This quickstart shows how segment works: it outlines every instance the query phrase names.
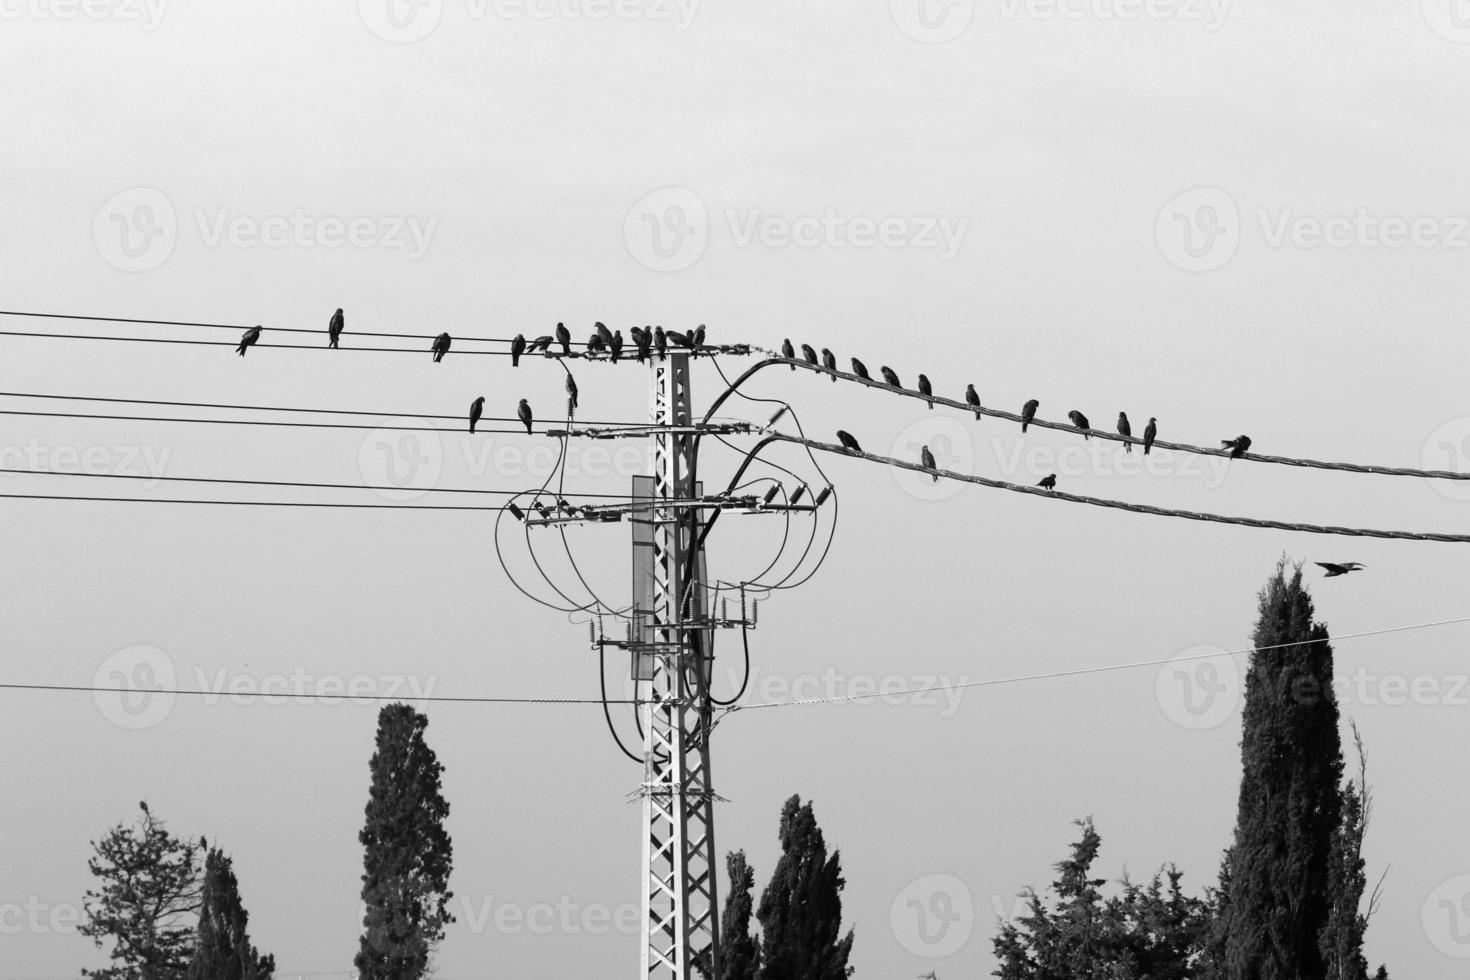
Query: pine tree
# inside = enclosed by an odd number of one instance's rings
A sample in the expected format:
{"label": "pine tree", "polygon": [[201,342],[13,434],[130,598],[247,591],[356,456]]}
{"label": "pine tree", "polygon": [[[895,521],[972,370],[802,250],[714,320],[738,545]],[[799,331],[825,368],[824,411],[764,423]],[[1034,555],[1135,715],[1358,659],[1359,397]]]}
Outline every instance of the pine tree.
{"label": "pine tree", "polygon": [[109,956],[115,965],[101,970],[82,970],[83,976],[101,980],[184,980],[195,940],[193,916],[199,909],[199,853],[204,844],[177,838],[151,812],[145,802],[140,802],[141,818],[133,828],[120,823],[101,840],[91,842],[96,855],[87,862],[91,873],[102,881],[99,891],[88,890],[84,897],[85,920],[78,928],[100,948],[106,938],[114,944]]}
{"label": "pine tree", "polygon": [[779,831],[783,853],[761,898],[758,915],[762,930],[761,980],[836,980],[849,976],[853,970],[847,964],[854,938],[852,930],[839,939],[841,924],[841,892],[846,885],[841,873],[840,851],[829,857],[810,803],[803,805],[796,794],[784,804]]}
{"label": "pine tree", "polygon": [[744,850],[727,854],[728,891],[721,923],[721,980],[758,980],[760,965],[760,945],[750,933],[753,905],[754,872],[749,865]]}
{"label": "pine tree", "polygon": [[365,906],[364,929],[355,963],[361,980],[419,980],[429,971],[431,954],[443,937],[445,925],[455,920],[446,907],[452,895],[447,886],[452,867],[452,843],[443,825],[450,807],[441,794],[440,777],[443,767],[422,738],[428,719],[405,704],[392,704],[381,709],[371,770],[372,781],[364,828],[358,837],[365,849],[362,897]]}
{"label": "pine tree", "polygon": [[1252,640],[1255,648],[1247,676],[1241,747],[1243,767],[1234,840],[1226,855],[1228,889],[1223,896],[1217,946],[1225,980],[1323,980],[1326,969],[1320,943],[1330,912],[1329,882],[1332,854],[1341,823],[1342,754],[1338,729],[1339,714],[1333,690],[1333,656],[1325,626],[1313,622],[1313,602],[1303,585],[1300,563],[1288,571],[1284,557],[1259,597],[1259,617]]}
{"label": "pine tree", "polygon": [[247,931],[248,915],[241,902],[231,859],[216,849],[210,849],[206,858],[201,898],[201,912],[193,958],[187,973],[187,980],[273,980],[274,960],[272,956],[261,956],[249,941]]}

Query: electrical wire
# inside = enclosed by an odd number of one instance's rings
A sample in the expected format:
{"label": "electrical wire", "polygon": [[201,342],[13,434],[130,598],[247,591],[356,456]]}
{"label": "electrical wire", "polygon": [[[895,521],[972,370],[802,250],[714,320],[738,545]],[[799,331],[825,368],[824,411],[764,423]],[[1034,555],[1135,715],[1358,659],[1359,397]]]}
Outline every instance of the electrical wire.
{"label": "electrical wire", "polygon": [[[392,695],[271,692],[244,692],[252,697],[266,697],[293,700],[313,700],[414,701],[448,703],[572,704],[578,705],[627,704],[632,702],[624,700],[609,701],[587,698],[540,698],[518,697],[458,696],[413,694],[406,697],[401,693]],[[235,691],[133,687],[115,688],[84,685],[36,684],[0,682],[0,690],[131,694],[135,693],[226,698],[239,693]]]}
{"label": "electrical wire", "polygon": [[[255,325],[251,324],[231,324],[207,322],[162,320],[15,311],[0,311],[0,316],[25,317],[130,324],[212,328],[244,331]],[[432,340],[434,334],[386,333],[354,330],[344,331],[342,336],[361,336]],[[270,327],[265,329],[276,331],[308,334],[327,335],[327,329]],[[455,342],[510,343],[508,338],[462,337],[454,336]]]}
{"label": "electrical wire", "polygon": [[[196,424],[213,424],[366,431],[403,431],[451,434],[461,430],[425,426],[370,425],[362,424],[244,419],[216,419],[157,416],[142,416],[49,412],[30,410],[5,409],[0,416],[19,416],[121,421],[135,421]],[[525,435],[523,428],[505,429],[479,428],[477,434]]]}
{"label": "electrical wire", "polygon": [[121,503],[144,503],[190,505],[219,505],[351,509],[396,509],[402,511],[476,511],[485,512],[504,511],[506,506],[363,503],[268,501],[207,499],[182,499],[36,494],[0,493],[0,497],[5,499]]}

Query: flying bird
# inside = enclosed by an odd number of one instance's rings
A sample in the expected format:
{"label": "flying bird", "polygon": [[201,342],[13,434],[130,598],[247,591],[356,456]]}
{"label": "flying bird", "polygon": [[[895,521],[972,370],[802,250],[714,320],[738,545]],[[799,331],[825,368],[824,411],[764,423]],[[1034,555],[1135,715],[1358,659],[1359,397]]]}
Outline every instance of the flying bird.
{"label": "flying bird", "polygon": [[338,348],[340,335],[342,334],[345,324],[344,312],[342,308],[338,308],[331,318],[328,329],[329,337],[329,348]]}
{"label": "flying bird", "polygon": [[930,397],[932,394],[932,385],[926,375],[922,373],[918,375],[918,391],[928,399],[928,408],[932,411],[934,407],[934,403]]}
{"label": "flying bird", "polygon": [[975,414],[976,420],[980,420],[981,414],[978,409],[981,407],[980,399],[972,383],[966,387],[965,396],[966,403],[976,409]]}
{"label": "flying bird", "polygon": [[1365,566],[1357,562],[1334,563],[1316,562],[1319,566],[1324,568],[1326,571],[1325,577],[1334,577],[1346,574],[1350,572],[1363,569]]}
{"label": "flying bird", "polygon": [[[935,459],[927,445],[924,445],[921,450],[920,462],[923,467],[929,470],[933,471],[937,470],[937,465]],[[937,484],[939,477],[936,471],[932,476],[933,482]]]}
{"label": "flying bird", "polygon": [[902,386],[898,377],[892,369],[886,366],[881,366],[880,371],[885,383],[894,388],[901,388]]}
{"label": "flying bird", "polygon": [[578,407],[578,389],[575,381],[572,375],[568,373],[566,379],[566,390],[569,397],[569,403],[571,410],[575,411]]}
{"label": "flying bird", "polygon": [[659,355],[664,358],[667,354],[667,335],[661,326],[655,327],[654,338],[654,344]]}
{"label": "flying bird", "polygon": [[1231,440],[1221,440],[1221,445],[1222,449],[1231,449],[1230,458],[1238,458],[1249,450],[1251,443],[1250,437],[1242,434]]}
{"label": "flying bird", "polygon": [[854,357],[851,361],[852,370],[857,376],[866,380],[871,380],[870,376],[864,364],[858,359]]}
{"label": "flying bird", "polygon": [[1077,410],[1073,410],[1068,413],[1068,417],[1076,428],[1082,430],[1085,439],[1091,440],[1088,430],[1090,429],[1090,423],[1084,414]]}
{"label": "flying bird", "polygon": [[[1117,430],[1119,434],[1125,437],[1131,437],[1131,426],[1125,412],[1120,411],[1117,422]],[[1131,442],[1124,442],[1125,450],[1130,453],[1132,452],[1132,446]]]}
{"label": "flying bird", "polygon": [[624,344],[624,339],[620,329],[613,334],[612,340],[608,343],[611,353],[611,359],[613,363],[617,363],[621,357]]}
{"label": "flying bird", "polygon": [[477,424],[482,416],[485,400],[485,396],[479,396],[471,404],[469,411],[469,430],[471,434],[475,433]]}
{"label": "flying bird", "polygon": [[1156,418],[1150,417],[1149,421],[1144,431],[1143,440],[1144,449],[1143,454],[1148,455],[1155,440],[1157,431]]}
{"label": "flying bird", "polygon": [[[783,358],[795,360],[795,350],[789,338],[783,340],[781,348],[781,355]],[[796,369],[794,365],[790,365],[793,373]]]}
{"label": "flying bird", "polygon": [[818,365],[818,358],[815,350],[808,344],[801,344],[801,350],[804,360],[810,364],[814,365]]}
{"label": "flying bird", "polygon": [[518,366],[519,360],[521,356],[525,351],[527,346],[527,342],[524,334],[518,333],[511,343],[511,352],[513,368]]}
{"label": "flying bird", "polygon": [[1037,486],[1049,490],[1054,490],[1056,486],[1056,473],[1048,475],[1038,482]]}
{"label": "flying bird", "polygon": [[1024,404],[1021,417],[1022,422],[1021,431],[1023,434],[1027,431],[1027,427],[1031,420],[1033,420],[1039,407],[1039,401],[1035,399],[1031,399]]}
{"label": "flying bird", "polygon": [[[828,348],[822,348],[822,366],[830,372],[835,372],[837,368],[835,356]],[[834,373],[830,378],[834,385],[837,380]]]}
{"label": "flying bird", "polygon": [[862,451],[856,439],[849,433],[844,430],[837,430],[836,434],[843,448],[851,452],[861,453]]}
{"label": "flying bird", "polygon": [[262,326],[258,325],[246,330],[243,334],[237,348],[237,354],[243,357],[249,347],[254,346],[259,340],[263,330]]}
{"label": "flying bird", "polygon": [[558,322],[555,329],[555,334],[556,340],[562,347],[564,356],[570,356],[570,331],[562,322]]}
{"label": "flying bird", "polygon": [[528,436],[532,431],[532,412],[527,400],[523,397],[519,402],[517,410],[517,414],[519,418],[525,426]]}
{"label": "flying bird", "polygon": [[432,345],[433,359],[434,363],[439,363],[450,349],[451,343],[451,337],[449,333],[443,332],[435,338]]}

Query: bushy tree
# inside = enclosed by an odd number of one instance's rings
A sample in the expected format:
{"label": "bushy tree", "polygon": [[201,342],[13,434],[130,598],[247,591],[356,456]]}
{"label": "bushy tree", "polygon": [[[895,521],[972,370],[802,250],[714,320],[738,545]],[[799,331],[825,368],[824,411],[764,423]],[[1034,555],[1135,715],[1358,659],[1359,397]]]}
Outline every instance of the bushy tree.
{"label": "bushy tree", "polygon": [[721,980],[758,980],[760,967],[760,943],[750,934],[753,911],[754,872],[748,863],[744,850],[729,853],[727,857],[728,891],[721,923]]}
{"label": "bushy tree", "polygon": [[248,939],[248,914],[242,905],[231,859],[212,847],[206,856],[201,898],[201,911],[193,957],[187,972],[187,980],[273,980],[274,960],[272,956],[261,956]]}
{"label": "bushy tree", "polygon": [[782,853],[756,912],[762,928],[761,980],[838,980],[852,974],[848,961],[854,939],[853,931],[841,936],[841,893],[845,885],[838,851],[829,856],[810,803],[803,805],[795,794],[784,805],[779,826]]}

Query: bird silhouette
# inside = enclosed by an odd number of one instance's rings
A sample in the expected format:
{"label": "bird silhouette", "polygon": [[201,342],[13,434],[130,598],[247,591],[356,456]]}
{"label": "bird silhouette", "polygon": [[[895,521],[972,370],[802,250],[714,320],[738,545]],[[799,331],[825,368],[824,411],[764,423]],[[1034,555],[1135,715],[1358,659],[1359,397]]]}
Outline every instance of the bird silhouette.
{"label": "bird silhouette", "polygon": [[660,357],[667,357],[667,346],[668,342],[666,333],[661,326],[655,327],[654,338],[654,345]]}
{"label": "bird silhouette", "polygon": [[836,434],[843,448],[851,452],[857,453],[861,453],[862,451],[856,439],[849,433],[844,430],[837,430]]}
{"label": "bird silhouette", "polygon": [[898,377],[892,369],[886,366],[880,366],[880,373],[883,378],[885,383],[894,388],[901,388],[902,386]]}
{"label": "bird silhouette", "polygon": [[528,352],[534,353],[538,351],[544,352],[546,356],[550,356],[550,349],[555,339],[550,335],[541,335],[531,342],[528,347]]}
{"label": "bird silhouette", "polygon": [[854,356],[851,360],[852,371],[855,375],[866,380],[871,380],[865,365]]}
{"label": "bird silhouette", "polygon": [[1319,566],[1324,568],[1326,571],[1325,577],[1334,577],[1342,575],[1365,568],[1363,564],[1356,562],[1334,563],[1316,562]]}
{"label": "bird silhouette", "polygon": [[696,349],[704,346],[706,337],[706,326],[703,324],[699,324],[691,336],[691,349]]}
{"label": "bird silhouette", "polygon": [[329,348],[338,348],[340,337],[344,329],[345,323],[344,312],[342,308],[338,308],[330,319],[328,330],[329,336]]}
{"label": "bird silhouette", "polygon": [[[795,350],[789,338],[783,340],[781,348],[781,356],[788,359],[795,360]],[[796,369],[793,364],[790,370],[794,372]]]}
{"label": "bird silhouette", "polygon": [[818,365],[818,357],[815,350],[808,344],[803,343],[801,346],[801,352],[804,360],[811,365]]}
{"label": "bird silhouette", "polygon": [[968,384],[965,393],[965,399],[966,403],[976,409],[975,414],[975,419],[980,421],[981,415],[979,410],[981,406],[981,402],[973,384]]}
{"label": "bird silhouette", "polygon": [[554,331],[556,340],[562,347],[564,356],[570,356],[570,332],[563,322],[558,322]]}
{"label": "bird silhouette", "polygon": [[[1120,411],[1117,422],[1117,430],[1119,434],[1125,437],[1131,437],[1131,425],[1125,413]],[[1131,442],[1124,442],[1125,449],[1128,453],[1132,453],[1132,446]]]}
{"label": "bird silhouette", "polygon": [[931,397],[933,392],[931,383],[925,374],[920,373],[917,380],[918,391],[926,398],[929,410],[934,410],[934,403]]}
{"label": "bird silhouette", "polygon": [[262,326],[258,325],[246,330],[243,334],[237,348],[237,354],[243,357],[248,348],[254,346],[259,340],[263,330]]}
{"label": "bird silhouette", "polygon": [[578,389],[575,381],[572,375],[568,373],[566,379],[566,390],[569,397],[569,404],[572,411],[575,411],[578,407]]}
{"label": "bird silhouette", "polygon": [[1054,490],[1056,486],[1056,473],[1048,475],[1038,482],[1037,486],[1049,490]]}
{"label": "bird silhouette", "polygon": [[436,337],[432,345],[433,359],[434,363],[439,363],[450,349],[451,343],[451,337],[449,333],[443,332]]}
{"label": "bird silhouette", "polygon": [[621,357],[624,344],[624,339],[620,329],[613,334],[611,341],[608,344],[611,354],[611,361],[616,364]]}
{"label": "bird silhouette", "polygon": [[518,333],[511,343],[511,352],[513,368],[518,367],[519,360],[521,356],[526,350],[527,344],[524,334]]}
{"label": "bird silhouette", "polygon": [[1033,420],[1039,407],[1039,401],[1035,399],[1031,399],[1024,404],[1021,416],[1022,423],[1021,430],[1023,434],[1027,431],[1027,427],[1031,420]]}
{"label": "bird silhouette", "polygon": [[523,398],[519,401],[517,412],[518,417],[525,426],[528,436],[532,431],[532,412],[527,400]]}
{"label": "bird silhouette", "polygon": [[1244,454],[1249,450],[1251,443],[1250,437],[1242,434],[1233,439],[1227,440],[1221,440],[1221,446],[1223,450],[1227,448],[1231,450],[1230,454],[1231,458],[1238,458]]}
{"label": "bird silhouette", "polygon": [[1150,417],[1143,434],[1143,453],[1148,456],[1155,440],[1157,431],[1156,418]]}
{"label": "bird silhouette", "polygon": [[[835,356],[830,350],[824,347],[821,352],[822,356],[822,366],[830,372],[835,372],[837,368]],[[835,384],[837,379],[834,373],[830,377],[831,381]]]}
{"label": "bird silhouette", "polygon": [[594,328],[604,347],[609,348],[612,346],[613,335],[610,329],[599,321],[594,323]]}
{"label": "bird silhouette", "polygon": [[469,430],[471,434],[475,433],[477,424],[482,416],[485,400],[485,396],[478,396],[471,404],[469,411]]}
{"label": "bird silhouette", "polygon": [[[932,471],[937,470],[937,465],[935,459],[927,445],[924,445],[921,450],[920,461],[922,466],[927,469]],[[939,477],[936,471],[932,476],[933,482],[937,484]]]}
{"label": "bird silhouette", "polygon": [[637,360],[641,363],[650,358],[651,354],[652,335],[650,331],[646,329],[638,330],[634,328],[638,332],[634,335],[634,339],[637,346]]}
{"label": "bird silhouette", "polygon": [[1090,427],[1089,421],[1084,414],[1077,410],[1073,410],[1068,413],[1068,417],[1076,428],[1081,429],[1085,439],[1090,440],[1090,435],[1088,431]]}
{"label": "bird silhouette", "polygon": [[589,337],[586,346],[588,353],[599,352],[605,350],[604,342],[602,338],[595,330]]}
{"label": "bird silhouette", "polygon": [[686,348],[692,348],[690,337],[681,331],[669,330],[664,333],[669,344]]}

